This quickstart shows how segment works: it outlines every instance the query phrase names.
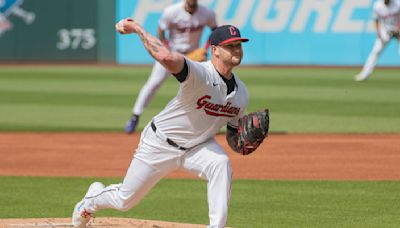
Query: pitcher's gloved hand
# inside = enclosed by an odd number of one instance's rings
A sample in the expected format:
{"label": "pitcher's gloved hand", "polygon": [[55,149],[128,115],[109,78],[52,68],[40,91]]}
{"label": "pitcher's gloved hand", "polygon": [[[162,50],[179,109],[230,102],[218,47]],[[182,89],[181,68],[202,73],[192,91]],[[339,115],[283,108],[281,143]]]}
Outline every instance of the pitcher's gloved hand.
{"label": "pitcher's gloved hand", "polygon": [[269,131],[269,109],[265,109],[259,111],[250,113],[246,115],[239,119],[238,136],[238,142],[237,149],[238,147],[238,152],[244,155],[247,155],[255,151],[267,136]]}

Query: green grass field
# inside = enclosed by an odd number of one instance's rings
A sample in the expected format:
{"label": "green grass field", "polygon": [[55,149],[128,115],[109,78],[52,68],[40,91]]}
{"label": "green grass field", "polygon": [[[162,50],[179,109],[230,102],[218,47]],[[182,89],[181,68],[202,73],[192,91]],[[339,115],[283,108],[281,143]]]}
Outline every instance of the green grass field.
{"label": "green grass field", "polygon": [[[282,133],[400,133],[400,78],[399,69],[378,69],[369,81],[361,83],[354,82],[352,77],[360,69],[254,68],[240,68],[236,72],[247,85],[251,96],[249,112],[267,106],[271,113],[271,132]],[[53,132],[68,131],[122,131],[125,123],[129,118],[134,100],[150,72],[150,68],[92,66],[17,66],[0,66],[0,132],[39,131]],[[228,225],[235,227],[397,227],[400,223],[400,181],[275,181],[235,180],[233,184]],[[0,177],[0,218],[69,217],[73,206],[82,196],[91,182],[100,180],[107,184],[120,182],[122,178],[102,178]],[[96,216],[113,216],[207,224],[206,183],[199,180],[175,180],[167,179],[160,182],[138,206],[126,213],[109,210],[99,212]],[[162,87],[143,114],[139,127],[143,128],[153,115],[157,114],[176,93],[179,84],[171,77]]]}
{"label": "green grass field", "polygon": [[[400,182],[364,182],[314,181],[268,181],[238,180],[233,183],[228,225],[235,227],[366,227],[397,227],[400,222],[399,212],[400,210],[399,197]],[[91,182],[100,180],[110,184],[118,182],[122,179],[62,178],[0,177],[1,184],[8,187],[2,189],[0,213],[0,218],[63,217],[69,217],[75,201],[79,201],[86,188]],[[130,217],[155,220],[178,221],[189,223],[207,224],[206,182],[196,180],[162,180],[139,205],[127,212],[121,212],[110,210],[105,210],[96,214],[100,216]],[[179,190],[175,189],[179,185]]]}
{"label": "green grass field", "polygon": [[[335,132],[339,133],[400,132],[400,78],[399,69],[378,69],[370,80],[362,83],[354,82],[352,77],[359,69],[276,69],[272,68],[254,69],[241,68],[236,71],[248,87],[251,99],[248,111],[253,111],[263,107],[269,107],[271,114],[271,132],[309,132],[324,133]],[[85,66],[79,67],[11,67],[1,66],[0,71],[0,131],[122,131],[125,122],[129,119],[134,100],[148,76],[150,68]],[[176,80],[171,77],[161,88],[143,114],[139,127],[143,128],[148,121],[163,108],[168,101],[176,94],[178,87]]]}

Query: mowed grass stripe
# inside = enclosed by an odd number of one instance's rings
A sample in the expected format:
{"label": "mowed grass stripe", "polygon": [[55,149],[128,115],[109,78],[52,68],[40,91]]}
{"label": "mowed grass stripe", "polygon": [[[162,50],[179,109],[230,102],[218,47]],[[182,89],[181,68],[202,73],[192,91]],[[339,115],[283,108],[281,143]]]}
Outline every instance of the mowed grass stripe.
{"label": "mowed grass stripe", "polygon": [[[283,113],[280,112],[276,113],[272,113],[270,118],[274,120],[270,124],[270,128],[276,133],[316,133],[314,132],[323,133],[398,133],[399,131],[398,127],[400,123],[400,119],[396,117],[391,118],[356,116],[353,117],[345,116],[322,115],[318,114],[313,115],[309,114],[305,115],[301,115],[296,113]],[[286,122],[290,118],[290,125]]]}
{"label": "mowed grass stripe", "polygon": [[[272,111],[274,107],[279,108],[278,113],[286,112],[295,111],[301,115],[308,114],[316,115],[315,114],[338,116],[347,116],[351,117],[355,116],[362,117],[399,117],[400,109],[400,103],[384,102],[369,102],[365,101],[361,102],[341,101],[336,101],[326,102],[324,101],[311,99],[307,100],[298,100],[294,101],[290,99],[268,99],[265,105],[269,106]],[[254,102],[259,102],[261,105],[264,100],[260,99],[254,99]],[[341,107],[336,109],[331,107]]]}
{"label": "mowed grass stripe", "polygon": [[[232,187],[232,194],[229,213],[228,226],[237,227],[367,227],[396,227],[400,222],[398,214],[400,197],[398,193],[400,186],[400,182],[388,181],[276,181],[234,180]],[[4,187],[0,195],[0,218],[63,217],[70,217],[73,206],[85,193],[91,182],[100,180],[106,184],[118,183],[123,180],[119,178],[56,178],[34,177],[0,177],[0,182]],[[107,209],[96,214],[99,217],[111,216],[205,224],[209,223],[206,192],[207,188],[205,181],[197,180],[178,180],[164,179],[135,207],[126,213]]]}
{"label": "mowed grass stripe", "polygon": [[[271,131],[298,132],[344,133],[359,132],[400,132],[399,116],[400,110],[400,97],[398,69],[378,69],[367,83],[358,83],[353,81],[353,74],[357,73],[357,69],[329,68],[325,69],[311,68],[243,68],[237,69],[237,73],[247,85],[250,95],[249,111],[254,111],[267,106],[271,112]],[[0,124],[0,131],[40,130],[57,131],[57,126],[62,126],[63,130],[70,129],[86,131],[94,131],[100,129],[115,131],[120,131],[131,114],[131,110],[136,97],[151,72],[151,68],[135,67],[104,67],[88,66],[62,67],[29,66],[25,67],[0,67]],[[175,96],[179,85],[171,76],[161,87],[141,117],[139,130]],[[103,122],[90,121],[97,119]],[[24,122],[29,125],[23,127]]]}

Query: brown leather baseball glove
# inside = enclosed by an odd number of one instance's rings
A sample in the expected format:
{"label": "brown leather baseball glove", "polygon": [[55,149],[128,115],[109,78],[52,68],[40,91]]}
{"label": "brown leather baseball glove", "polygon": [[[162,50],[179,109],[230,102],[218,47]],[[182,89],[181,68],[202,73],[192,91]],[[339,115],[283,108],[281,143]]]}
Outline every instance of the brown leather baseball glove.
{"label": "brown leather baseball glove", "polygon": [[202,48],[198,48],[188,53],[186,56],[190,59],[194,61],[196,61],[201,62],[206,60],[206,57],[207,53],[206,49]]}
{"label": "brown leather baseball glove", "polygon": [[246,115],[239,119],[238,138],[238,142],[237,149],[238,147],[238,152],[244,155],[247,155],[255,151],[267,136],[269,131],[269,109],[264,109],[259,111],[250,113]]}

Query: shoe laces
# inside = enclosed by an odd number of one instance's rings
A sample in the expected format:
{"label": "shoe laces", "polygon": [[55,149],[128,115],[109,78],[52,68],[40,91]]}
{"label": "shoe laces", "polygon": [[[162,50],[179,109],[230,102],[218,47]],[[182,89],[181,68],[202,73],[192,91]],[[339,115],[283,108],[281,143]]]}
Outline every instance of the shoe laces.
{"label": "shoe laces", "polygon": [[85,218],[89,218],[93,217],[91,213],[90,213],[85,210],[81,213],[81,217]]}

